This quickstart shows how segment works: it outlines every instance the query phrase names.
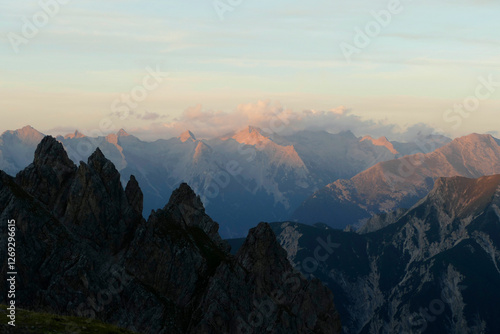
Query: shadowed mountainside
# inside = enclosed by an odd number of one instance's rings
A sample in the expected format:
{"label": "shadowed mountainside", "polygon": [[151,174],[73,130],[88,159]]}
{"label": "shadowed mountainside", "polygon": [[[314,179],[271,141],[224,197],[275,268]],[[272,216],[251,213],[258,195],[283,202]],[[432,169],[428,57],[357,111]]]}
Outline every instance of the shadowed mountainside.
{"label": "shadowed mountainside", "polygon": [[[173,193],[165,208],[153,211],[147,222],[141,215],[142,191],[132,176],[124,190],[117,170],[98,148],[86,162],[77,166],[69,159],[61,143],[48,135],[37,147],[33,163],[13,178],[0,171],[0,258],[6,258],[7,220],[16,219],[17,283],[16,303],[25,308],[57,314],[96,318],[104,322],[142,333],[259,333],[268,328],[284,333],[340,333],[340,320],[334,306],[332,293],[317,280],[307,280],[292,268],[269,225],[263,222],[250,231],[244,246],[235,257],[229,253],[229,246],[218,235],[218,225],[206,213],[200,199],[187,184],[182,184]],[[1,303],[6,304],[7,282],[0,283]],[[0,268],[1,277],[5,277],[8,270],[5,261]],[[74,329],[69,322],[65,331],[71,333]],[[257,322],[251,314],[260,316]]]}
{"label": "shadowed mountainside", "polygon": [[[389,224],[370,233],[361,234],[336,230],[320,223],[313,226],[288,222],[271,224],[280,243],[287,252],[289,260],[306,275],[313,275],[321,280],[334,292],[345,333],[368,334],[381,333],[432,333],[495,334],[500,332],[500,322],[497,315],[500,279],[500,174],[473,179],[462,177],[438,178],[429,194],[408,210],[403,210],[391,218]],[[231,245],[237,248],[243,240],[230,240]]]}

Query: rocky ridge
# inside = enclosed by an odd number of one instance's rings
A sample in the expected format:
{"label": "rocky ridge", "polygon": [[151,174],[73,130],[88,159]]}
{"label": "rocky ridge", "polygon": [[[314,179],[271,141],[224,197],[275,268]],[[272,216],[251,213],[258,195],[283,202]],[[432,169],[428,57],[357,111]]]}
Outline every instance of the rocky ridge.
{"label": "rocky ridge", "polygon": [[[271,224],[280,243],[287,252],[290,261],[305,274],[312,274],[323,281],[334,292],[345,333],[433,333],[494,334],[500,332],[500,322],[497,316],[497,301],[500,297],[498,288],[500,281],[500,174],[472,179],[464,177],[438,178],[430,192],[408,210],[403,210],[375,219],[369,228],[361,234],[289,222]],[[327,241],[339,246],[327,257],[316,249]],[[317,266],[310,268],[311,261],[316,261]]]}
{"label": "rocky ridge", "polygon": [[[124,190],[120,180],[120,175],[112,163],[97,149],[86,162],[76,166],[68,157],[62,145],[52,137],[45,137],[37,148],[34,161],[14,179],[0,170],[0,257],[6,258],[6,221],[16,219],[16,235],[18,280],[16,301],[25,308],[54,313],[95,318],[140,333],[260,333],[271,328],[274,333],[340,333],[340,320],[334,306],[332,293],[317,280],[309,281],[291,267],[268,224],[262,223],[250,231],[244,246],[236,256],[229,254],[229,246],[218,235],[218,224],[207,215],[200,199],[187,184],[181,184],[164,207],[153,211],[147,221],[140,214],[143,195],[135,177],[131,177]],[[6,303],[6,281],[0,283],[1,303]],[[8,272],[6,264],[2,263],[0,269],[2,277]],[[72,324],[68,323],[66,332],[73,332]]]}
{"label": "rocky ridge", "polygon": [[393,160],[382,162],[360,173],[348,180],[338,180],[317,191],[304,202],[294,213],[293,220],[304,223],[324,222],[335,228],[343,228],[347,225],[361,225],[374,214],[391,211],[403,207],[409,208],[433,189],[434,183],[439,177],[461,176],[471,178],[477,178],[500,173],[500,146],[495,138],[490,135],[471,134],[454,140],[432,152],[426,154],[420,153]]}

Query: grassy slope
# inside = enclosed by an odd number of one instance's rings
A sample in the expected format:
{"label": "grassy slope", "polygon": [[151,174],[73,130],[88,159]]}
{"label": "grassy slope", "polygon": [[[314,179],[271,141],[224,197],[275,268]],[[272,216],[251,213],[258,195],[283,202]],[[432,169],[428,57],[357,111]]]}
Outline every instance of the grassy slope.
{"label": "grassy slope", "polygon": [[54,315],[54,314],[39,313],[20,309],[16,309],[16,325],[14,328],[6,323],[10,320],[6,317],[7,311],[5,305],[0,305],[0,333],[41,333],[45,334],[52,333],[85,333],[134,334],[132,332],[92,319]]}

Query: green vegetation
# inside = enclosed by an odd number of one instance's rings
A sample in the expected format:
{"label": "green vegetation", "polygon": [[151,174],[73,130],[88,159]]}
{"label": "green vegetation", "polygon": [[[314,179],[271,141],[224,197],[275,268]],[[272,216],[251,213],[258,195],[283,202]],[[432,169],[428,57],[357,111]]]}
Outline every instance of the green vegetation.
{"label": "green vegetation", "polygon": [[16,309],[16,326],[14,327],[7,324],[9,320],[6,316],[7,312],[5,305],[0,305],[0,333],[38,333],[42,334],[61,333],[77,333],[84,334],[88,333],[125,334],[133,334],[133,332],[119,328],[118,327],[103,323],[97,320],[77,317],[61,316],[53,314],[34,312],[20,309]]}

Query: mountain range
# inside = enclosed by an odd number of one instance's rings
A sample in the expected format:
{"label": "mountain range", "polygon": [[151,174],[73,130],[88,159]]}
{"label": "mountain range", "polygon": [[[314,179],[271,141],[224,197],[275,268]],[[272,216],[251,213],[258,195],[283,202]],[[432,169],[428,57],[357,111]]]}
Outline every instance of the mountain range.
{"label": "mountain range", "polygon": [[[94,318],[140,333],[259,333],[266,330],[278,333],[341,333],[355,334],[390,333],[499,333],[500,325],[496,312],[500,279],[500,203],[499,140],[487,135],[474,134],[456,139],[429,153],[419,153],[380,162],[348,180],[339,180],[326,187],[336,189],[336,196],[325,196],[326,201],[313,203],[308,212],[314,213],[321,209],[330,220],[318,219],[312,226],[287,220],[270,224],[254,222],[246,238],[224,240],[219,233],[219,225],[204,211],[203,198],[184,182],[175,188],[166,202],[144,219],[142,181],[132,174],[125,183],[116,166],[102,153],[109,150],[124,170],[146,170],[155,159],[175,172],[184,169],[196,176],[208,167],[216,169],[224,157],[221,152],[241,151],[251,161],[229,160],[225,170],[232,176],[250,175],[255,180],[260,175],[242,171],[255,163],[281,172],[268,179],[286,184],[292,174],[295,187],[309,179],[312,159],[300,157],[317,154],[305,148],[319,145],[311,138],[325,134],[309,132],[305,139],[296,134],[293,144],[284,146],[284,137],[265,137],[259,129],[249,129],[208,141],[198,140],[191,131],[167,141],[143,142],[124,131],[95,139],[100,141],[85,163],[74,164],[74,158],[91,139],[77,132],[64,138],[44,137],[36,148],[33,161],[13,177],[0,171],[1,256],[6,258],[6,221],[15,218],[17,223],[18,293],[16,300],[30,310]],[[358,231],[334,229],[343,211],[350,222],[365,222]],[[383,139],[356,138],[359,144],[375,142],[390,152],[392,147]],[[2,296],[6,296],[7,285],[6,281],[0,285]],[[245,203],[250,210],[258,211],[261,207]],[[4,262],[0,271],[4,277],[8,270]],[[341,133],[341,138],[353,138],[351,133]],[[10,132],[14,137],[31,131]]]}
{"label": "mountain range", "polygon": [[[75,165],[60,142],[48,135],[37,145],[33,162],[13,177],[0,170],[0,258],[7,259],[7,222],[15,219],[16,257],[16,305],[35,311],[92,318],[140,333],[260,333],[271,330],[276,333],[340,333],[341,325],[331,292],[317,279],[308,280],[292,267],[269,224],[262,223],[251,229],[244,243],[235,256],[229,254],[230,247],[218,234],[219,225],[207,215],[200,197],[184,182],[173,193],[162,209],[153,210],[147,221],[142,217],[143,195],[136,178],[131,176],[124,189],[118,170],[98,147],[85,162]],[[0,282],[0,304],[7,304],[8,281]],[[81,319],[77,323],[67,322],[62,332],[72,333],[81,327]],[[0,274],[3,278],[12,270],[4,260],[0,265]]]}
{"label": "mountain range", "polygon": [[[457,176],[446,178],[438,178],[430,192],[409,209],[399,213],[399,218],[391,217],[392,222],[384,227],[379,226],[375,231],[361,234],[336,230],[324,224],[307,225],[291,222],[271,223],[280,243],[287,252],[290,262],[306,276],[320,278],[333,292],[342,321],[344,333],[427,333],[492,334],[500,332],[500,321],[498,317],[498,307],[500,279],[500,174],[475,179]],[[243,240],[230,240],[234,252]]]}
{"label": "mountain range", "polygon": [[[249,126],[244,129],[216,138],[199,140],[190,130],[175,138],[145,142],[122,130],[115,134],[89,138],[78,131],[56,137],[62,143],[70,158],[77,164],[85,160],[98,148],[112,161],[120,173],[122,184],[126,185],[131,175],[135,176],[144,194],[143,216],[147,217],[151,211],[167,202],[171,193],[183,182],[187,182],[201,197],[210,215],[221,224],[221,236],[226,237],[244,236],[258,221],[287,220],[298,206],[317,190],[338,179],[349,178],[381,161],[387,161],[417,151],[431,151],[449,142],[448,138],[440,136],[428,136],[412,143],[389,142],[386,138],[357,137],[349,131],[333,135],[323,131],[303,131],[290,135],[269,134],[256,127]],[[0,165],[6,173],[13,176],[28,165],[43,134],[28,126],[18,130],[5,132],[0,138]]]}
{"label": "mountain range", "polygon": [[340,179],[315,192],[294,213],[292,219],[299,222],[306,223],[322,222],[337,228],[343,228],[349,224],[360,226],[371,216],[378,213],[387,213],[400,208],[409,208],[430,191],[438,177],[463,176],[473,178],[500,173],[500,141],[490,135],[471,134],[457,139],[427,154],[419,153],[381,162],[373,166],[349,179]]}

